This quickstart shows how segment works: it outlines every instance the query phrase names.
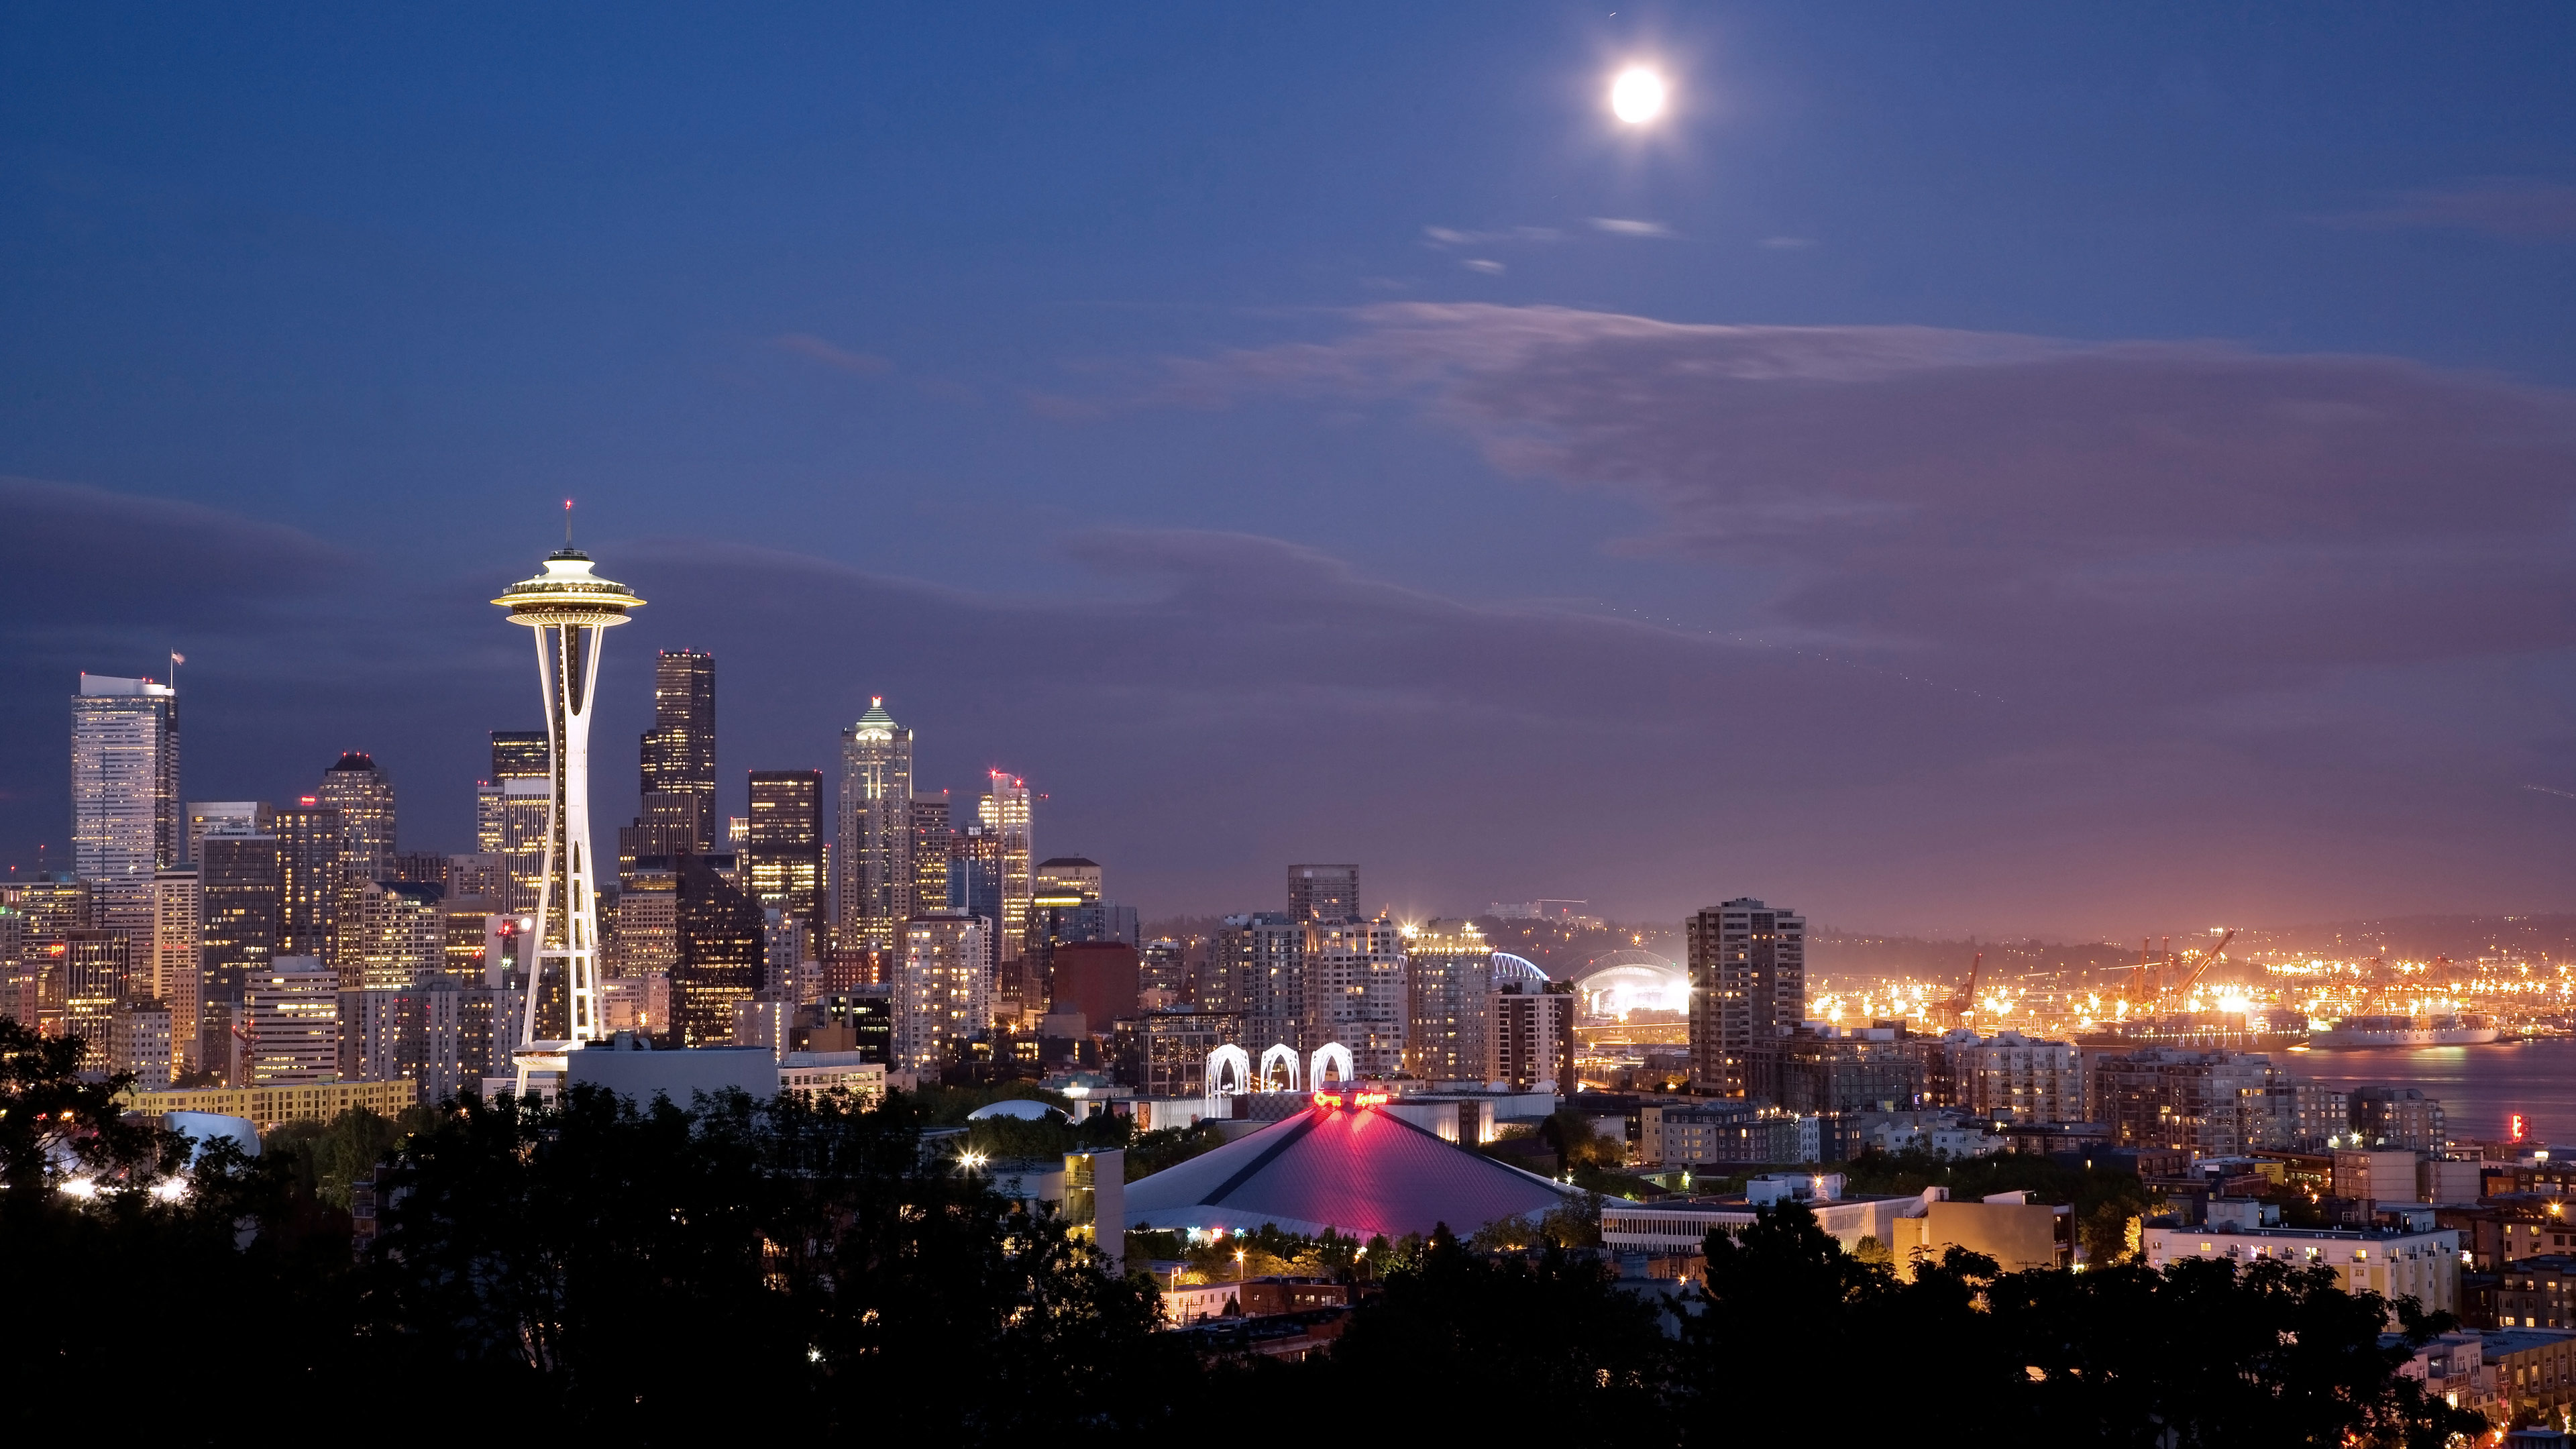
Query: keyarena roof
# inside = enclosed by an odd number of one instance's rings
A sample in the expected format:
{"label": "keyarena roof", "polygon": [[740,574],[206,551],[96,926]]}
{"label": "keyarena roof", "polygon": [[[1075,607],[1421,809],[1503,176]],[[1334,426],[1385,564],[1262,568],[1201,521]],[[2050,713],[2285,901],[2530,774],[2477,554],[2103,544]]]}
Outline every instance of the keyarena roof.
{"label": "keyarena roof", "polygon": [[1576,1190],[1455,1146],[1435,1134],[1373,1107],[1319,1106],[1127,1186],[1127,1216],[1132,1227],[1259,1230],[1265,1223],[1309,1236],[1331,1228],[1345,1235],[1402,1237],[1444,1224],[1461,1237],[1503,1217],[1537,1217],[1574,1195]]}

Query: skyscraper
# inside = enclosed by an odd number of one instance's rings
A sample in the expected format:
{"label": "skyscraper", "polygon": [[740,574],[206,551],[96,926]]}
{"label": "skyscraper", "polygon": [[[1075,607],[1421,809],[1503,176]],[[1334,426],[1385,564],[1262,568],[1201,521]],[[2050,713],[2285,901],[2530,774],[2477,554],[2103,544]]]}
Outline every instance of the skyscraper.
{"label": "skyscraper", "polygon": [[912,864],[912,908],[916,914],[948,906],[948,864],[953,833],[949,795],[945,789],[934,795],[916,793],[910,805],[910,856]]}
{"label": "skyscraper", "polygon": [[248,1085],[328,1082],[337,1078],[339,1053],[338,978],[324,962],[310,956],[281,956],[250,975],[243,992],[243,1024]]}
{"label": "skyscraper", "polygon": [[722,1045],[731,1039],[734,1003],[751,999],[761,986],[766,969],[766,930],[762,908],[698,855],[677,860],[675,911],[678,961],[672,973],[672,1017],[684,1047]]}
{"label": "skyscraper", "polygon": [[1003,874],[1003,838],[978,824],[970,824],[950,836],[946,904],[949,909],[961,911],[984,922],[981,938],[988,956],[986,970],[989,976],[998,968]]}
{"label": "skyscraper", "polygon": [[979,802],[979,821],[985,833],[997,837],[1000,860],[1000,959],[1007,960],[1016,954],[1025,932],[1032,890],[1032,796],[1024,779],[999,770],[989,771],[989,788]]}
{"label": "skyscraper", "polygon": [[882,698],[872,698],[870,710],[843,734],[843,776],[839,806],[835,921],[840,945],[892,949],[900,944],[901,924],[912,912],[912,867],[910,852],[913,735],[882,710]]}
{"label": "skyscraper", "polygon": [[348,752],[324,772],[315,799],[322,806],[337,809],[347,843],[343,865],[348,874],[360,880],[379,880],[395,878],[394,861],[397,851],[396,806],[392,781],[366,753]]}
{"label": "skyscraper", "polygon": [[185,806],[184,862],[193,865],[201,860],[197,845],[204,835],[218,831],[240,834],[264,834],[269,824],[269,806],[263,801],[193,801]]}
{"label": "skyscraper", "polygon": [[1690,987],[1689,1029],[1694,1092],[1743,1098],[1749,1086],[1748,1055],[1794,1030],[1805,1014],[1804,919],[1755,899],[1739,898],[1696,913],[1687,924]]}
{"label": "skyscraper", "polygon": [[149,995],[165,1004],[171,1012],[176,1067],[182,1070],[195,1070],[199,1054],[197,1021],[201,989],[200,966],[202,947],[202,894],[199,869],[194,866],[157,871],[154,884],[154,928],[151,946]]}
{"label": "skyscraper", "polygon": [[1304,864],[1288,867],[1289,915],[1299,921],[1362,919],[1359,889],[1359,867],[1354,864]]}
{"label": "skyscraper", "polygon": [[71,702],[72,870],[95,885],[96,924],[147,939],[151,928],[151,884],[155,870],[181,862],[184,813],[179,796],[179,734],[175,687],[145,680],[83,674]]}
{"label": "skyscraper", "polygon": [[765,909],[776,909],[811,924],[819,923],[824,905],[821,770],[750,771],[748,835],[741,850],[743,873],[753,898]]}
{"label": "skyscraper", "polygon": [[654,854],[709,853],[715,849],[716,751],[714,662],[711,654],[682,650],[659,652],[655,672],[655,723],[641,740],[642,825],[670,830],[675,849],[647,852]]}
{"label": "skyscraper", "polygon": [[275,836],[216,832],[199,841],[202,912],[198,1060],[206,1068],[222,1067],[232,1059],[231,1034],[240,1024],[245,982],[266,968],[276,954],[282,911],[282,872],[279,843]]}
{"label": "skyscraper", "polygon": [[319,803],[316,796],[304,796],[296,805],[272,810],[269,832],[277,840],[280,876],[279,954],[317,957],[338,966],[337,927],[344,905],[346,878],[350,877],[349,836],[341,809]]}
{"label": "skyscraper", "polygon": [[490,779],[495,783],[522,778],[551,779],[551,749],[546,731],[490,731],[491,767]]}
{"label": "skyscraper", "polygon": [[1492,1048],[1493,949],[1471,920],[1434,920],[1403,938],[1409,1017],[1404,1059],[1411,1075],[1435,1081],[1486,1080]]}
{"label": "skyscraper", "polygon": [[596,576],[590,558],[568,544],[547,557],[544,573],[513,586],[493,602],[509,609],[511,622],[531,627],[538,654],[540,683],[545,698],[551,774],[545,876],[536,913],[539,975],[528,994],[520,1042],[578,1044],[600,1035],[596,1013],[597,908],[589,810],[587,749],[604,630],[627,621],[629,611],[644,604],[630,588]]}

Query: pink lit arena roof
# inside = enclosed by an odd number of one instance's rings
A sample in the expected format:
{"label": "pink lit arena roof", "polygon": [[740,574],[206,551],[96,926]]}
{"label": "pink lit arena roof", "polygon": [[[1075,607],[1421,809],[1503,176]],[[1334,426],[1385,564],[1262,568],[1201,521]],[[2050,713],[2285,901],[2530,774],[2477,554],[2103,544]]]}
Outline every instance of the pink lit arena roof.
{"label": "pink lit arena roof", "polygon": [[1344,1235],[1400,1237],[1445,1224],[1461,1238],[1506,1216],[1536,1218],[1575,1194],[1576,1190],[1453,1145],[1433,1133],[1374,1108],[1317,1107],[1132,1184],[1126,1189],[1127,1215],[1132,1228],[1257,1230],[1268,1223],[1290,1232],[1317,1234],[1329,1227]]}

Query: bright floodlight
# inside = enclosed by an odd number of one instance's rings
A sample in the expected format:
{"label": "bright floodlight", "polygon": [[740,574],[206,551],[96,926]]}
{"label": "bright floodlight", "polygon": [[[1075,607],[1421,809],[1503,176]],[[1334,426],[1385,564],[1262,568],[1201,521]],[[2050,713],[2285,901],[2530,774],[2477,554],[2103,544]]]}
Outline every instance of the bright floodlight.
{"label": "bright floodlight", "polygon": [[1611,108],[1620,121],[1632,124],[1641,124],[1660,115],[1665,107],[1667,92],[1664,80],[1653,71],[1640,67],[1633,67],[1617,75],[1611,91]]}

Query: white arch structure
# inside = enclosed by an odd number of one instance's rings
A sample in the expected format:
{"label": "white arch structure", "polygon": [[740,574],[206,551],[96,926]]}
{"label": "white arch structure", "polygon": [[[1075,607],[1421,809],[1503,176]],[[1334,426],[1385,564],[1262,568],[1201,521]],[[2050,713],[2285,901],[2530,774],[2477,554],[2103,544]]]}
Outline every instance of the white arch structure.
{"label": "white arch structure", "polygon": [[1230,1043],[1217,1047],[1207,1058],[1205,1082],[1206,1114],[1209,1118],[1222,1118],[1231,1116],[1230,1098],[1252,1089],[1251,1058],[1242,1046]]}
{"label": "white arch structure", "polygon": [[1343,1044],[1332,1042],[1319,1047],[1312,1053],[1308,1079],[1313,1089],[1320,1090],[1324,1087],[1326,1067],[1333,1066],[1338,1068],[1337,1082],[1346,1088],[1356,1079],[1353,1055]]}
{"label": "white arch structure", "polygon": [[[1299,1061],[1294,1049],[1284,1044],[1274,1044],[1265,1051],[1261,1058],[1257,1077],[1258,1091],[1284,1090],[1294,1092],[1300,1090]],[[1286,1084],[1284,1088],[1273,1088],[1272,1081],[1274,1066],[1285,1066]]]}

